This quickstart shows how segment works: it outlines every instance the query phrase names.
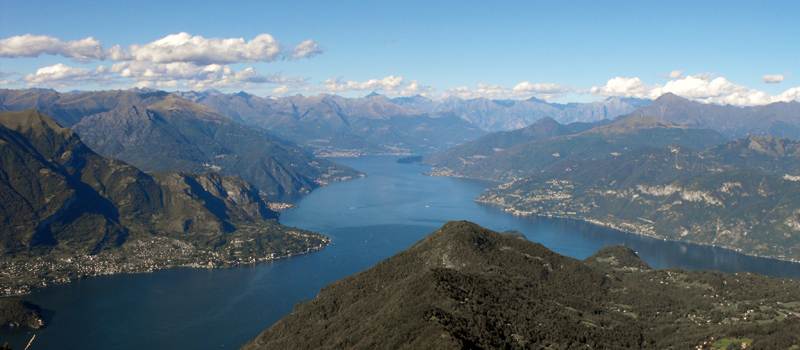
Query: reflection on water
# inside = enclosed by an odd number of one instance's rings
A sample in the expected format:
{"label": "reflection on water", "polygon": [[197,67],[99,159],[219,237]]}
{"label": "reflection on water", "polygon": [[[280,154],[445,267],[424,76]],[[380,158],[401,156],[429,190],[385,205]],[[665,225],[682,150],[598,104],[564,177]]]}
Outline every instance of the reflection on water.
{"label": "reflection on water", "polygon": [[650,239],[576,221],[547,218],[516,217],[489,206],[479,205],[472,200],[493,183],[471,180],[420,176],[427,168],[422,166],[397,164],[394,157],[364,157],[336,160],[367,173],[369,177],[334,184],[317,189],[307,196],[290,200],[300,208],[283,212],[281,223],[321,232],[333,238],[333,243],[321,251],[274,262],[227,269],[206,270],[182,268],[160,271],[149,274],[95,277],[45,289],[25,297],[54,312],[50,326],[34,332],[0,331],[0,343],[8,341],[13,349],[23,349],[33,333],[37,334],[33,349],[71,348],[112,349],[237,348],[290,312],[295,303],[313,298],[324,285],[360,271],[406,248],[449,220],[468,220],[497,231],[513,229],[559,253],[582,260],[604,246],[624,244],[633,248],[654,268],[715,269],[727,272],[748,271],[799,279],[800,271],[797,264],[749,257],[723,249]]}

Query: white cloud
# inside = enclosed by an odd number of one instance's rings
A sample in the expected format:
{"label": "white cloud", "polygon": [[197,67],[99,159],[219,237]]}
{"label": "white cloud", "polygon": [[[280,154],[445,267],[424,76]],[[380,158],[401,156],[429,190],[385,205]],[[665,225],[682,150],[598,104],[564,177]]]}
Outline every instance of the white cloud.
{"label": "white cloud", "polygon": [[455,96],[464,99],[484,98],[493,99],[526,99],[534,96],[538,98],[549,100],[555,98],[561,97],[570,92],[580,94],[581,92],[573,88],[565,87],[550,83],[531,83],[525,80],[511,88],[507,86],[497,85],[479,84],[474,90],[467,87],[457,87],[446,90],[445,96]]}
{"label": "white cloud", "polygon": [[450,96],[455,96],[464,99],[485,98],[494,99],[507,98],[506,93],[509,89],[509,86],[479,84],[474,90],[464,86],[451,88],[447,90],[445,95]]}
{"label": "white cloud", "polygon": [[54,87],[62,87],[82,83],[107,83],[114,78],[106,74],[106,67],[101,66],[94,70],[90,70],[85,68],[78,68],[67,66],[59,62],[58,64],[38,69],[35,73],[26,75],[21,79],[29,86]]}
{"label": "white cloud", "polygon": [[139,61],[126,61],[112,65],[109,72],[118,74],[122,77],[135,80],[141,87],[144,81],[149,81],[155,84],[165,84],[169,87],[178,87],[182,86],[196,90],[231,87],[247,88],[252,87],[256,84],[267,84],[300,85],[305,84],[307,78],[297,77],[282,77],[280,73],[272,75],[262,75],[256,72],[252,66],[239,71],[235,71],[227,65],[213,64],[202,66],[184,62],[178,62],[155,64]]}
{"label": "white cloud", "polygon": [[56,55],[74,59],[81,62],[87,62],[93,60],[102,60],[106,58],[106,53],[101,42],[91,37],[79,40],[64,42],[57,38],[27,34],[24,35],[11,37],[6,39],[0,39],[0,57],[37,57],[43,54]]}
{"label": "white cloud", "polygon": [[630,78],[616,77],[609,80],[605,86],[601,87],[593,87],[587,91],[592,94],[604,96],[635,97],[642,98],[649,98],[648,95],[650,88],[644,85],[640,78]]}
{"label": "white cloud", "polygon": [[714,74],[706,73],[672,80],[663,85],[646,85],[638,78],[627,78],[617,77],[609,80],[605,86],[599,87],[595,86],[587,91],[592,94],[604,96],[632,97],[654,99],[668,92],[686,98],[705,103],[727,104],[743,106],[762,105],[774,102],[798,100],[797,88],[790,89],[778,96],[769,96],[766,92],[748,88],[731,82],[722,76],[714,78]]}
{"label": "white cloud", "polygon": [[684,71],[682,70],[673,70],[673,71],[669,73],[664,75],[665,78],[674,79],[678,79],[682,77],[684,73]]}
{"label": "white cloud", "polygon": [[288,50],[290,58],[293,59],[305,58],[309,58],[317,55],[323,53],[324,50],[317,43],[312,40],[307,40],[298,45],[293,47]]}
{"label": "white cloud", "polygon": [[534,96],[548,100],[563,96],[570,92],[581,93],[573,88],[564,87],[550,83],[539,83],[533,84],[527,81],[525,81],[516,85],[508,95],[513,98],[529,98]]}
{"label": "white cloud", "polygon": [[656,98],[665,93],[670,92],[683,97],[694,99],[715,99],[736,94],[740,94],[747,91],[747,87],[732,83],[723,77],[714,78],[713,80],[706,76],[701,75],[689,76],[682,79],[673,80],[668,82],[662,87],[655,87],[649,92],[650,98]]}
{"label": "white cloud", "polygon": [[227,88],[252,88],[262,84],[303,85],[307,79],[300,77],[282,77],[280,73],[272,75],[262,75],[258,73],[251,67],[236,71],[225,65],[213,64],[205,66],[198,66],[191,63],[179,62],[156,64],[138,61],[126,61],[114,64],[110,67],[100,66],[93,70],[77,67],[71,67],[60,63],[52,66],[41,68],[35,73],[27,75],[21,79],[26,85],[31,86],[62,87],[90,83],[99,83],[104,85],[119,84],[126,80],[132,80],[135,87],[182,88],[197,90]]}
{"label": "white cloud", "polygon": [[295,91],[295,89],[287,85],[282,85],[272,90],[272,94],[275,95],[286,95],[294,91]]}
{"label": "white cloud", "polygon": [[226,39],[214,38],[205,38],[201,36],[193,36],[185,32],[169,35],[163,38],[144,45],[131,45],[128,50],[121,51],[119,58],[125,58],[140,61],[146,61],[156,63],[189,62],[199,65],[220,64],[239,62],[271,62],[278,59],[283,49],[282,44],[269,34],[261,34],[248,42],[241,38],[230,38]]}
{"label": "white cloud", "polygon": [[53,37],[27,34],[0,40],[0,57],[37,57],[43,54],[58,55],[86,63],[92,60],[139,61],[154,63],[163,63],[184,62],[204,66],[212,64],[225,64],[247,62],[270,62],[281,59],[295,59],[312,57],[323,52],[318,43],[311,40],[307,40],[296,46],[285,48],[282,43],[269,34],[261,34],[248,41],[242,38],[206,38],[182,32],[145,44],[133,44],[126,48],[116,45],[106,50],[101,42],[91,37],[79,40],[65,42]]}
{"label": "white cloud", "polygon": [[433,97],[435,92],[435,88],[428,86],[422,86],[417,80],[413,80],[400,89],[400,90],[388,91],[386,95],[407,96],[416,95],[420,95],[428,97]]}
{"label": "white cloud", "polygon": [[784,81],[787,75],[783,74],[778,74],[776,75],[766,75],[762,76],[762,82],[765,83],[780,83]]}
{"label": "white cloud", "polygon": [[334,93],[346,91],[391,91],[396,89],[401,86],[404,78],[391,75],[381,79],[372,79],[363,82],[353,81],[341,82],[341,78],[331,78],[324,81],[324,86],[318,90],[327,93]]}

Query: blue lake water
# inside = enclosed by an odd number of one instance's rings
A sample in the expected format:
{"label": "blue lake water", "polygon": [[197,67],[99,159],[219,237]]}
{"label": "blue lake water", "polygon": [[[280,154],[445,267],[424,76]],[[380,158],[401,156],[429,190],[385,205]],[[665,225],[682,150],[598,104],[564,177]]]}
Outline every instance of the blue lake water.
{"label": "blue lake water", "polygon": [[333,244],[319,252],[272,262],[226,269],[202,269],[178,268],[146,274],[95,277],[43,289],[24,297],[48,310],[48,326],[38,331],[0,331],[0,344],[7,341],[15,350],[23,349],[32,335],[36,337],[30,349],[214,349],[237,348],[289,313],[295,303],[314,298],[319,290],[327,284],[362,270],[406,248],[450,220],[468,220],[497,231],[513,229],[559,253],[581,259],[585,258],[604,246],[625,244],[637,250],[640,256],[655,268],[715,269],[727,272],[750,271],[800,280],[800,264],[749,257],[723,249],[650,239],[570,220],[516,217],[491,207],[480,205],[472,200],[492,183],[471,180],[420,176],[428,168],[418,165],[398,164],[395,157],[362,157],[335,160],[369,174],[366,178],[331,184],[293,201],[300,208],[283,212],[281,223],[323,233],[333,238]]}

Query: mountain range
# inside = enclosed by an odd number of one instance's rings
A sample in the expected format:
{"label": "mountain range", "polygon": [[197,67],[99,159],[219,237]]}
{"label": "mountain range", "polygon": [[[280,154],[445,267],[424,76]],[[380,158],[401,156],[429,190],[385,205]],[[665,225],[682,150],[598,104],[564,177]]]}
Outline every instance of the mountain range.
{"label": "mountain range", "polygon": [[543,118],[548,117],[562,124],[578,122],[594,122],[606,119],[612,119],[631,112],[652,102],[651,100],[632,98],[622,98],[612,97],[602,101],[587,103],[572,103],[564,104],[552,103],[533,97],[526,100],[493,100],[485,98],[479,98],[464,100],[454,97],[438,100],[432,100],[423,96],[417,96],[393,98],[391,101],[402,106],[431,113],[449,112],[471,123],[488,132],[503,131],[509,131],[525,127]]}
{"label": "mountain range", "polygon": [[605,122],[595,124],[575,123],[563,126],[551,119],[543,119],[526,128],[509,132],[494,133],[437,154],[423,157],[423,162],[434,167],[433,174],[477,178],[505,182],[528,177],[547,169],[554,165],[572,160],[586,160],[608,158],[644,147],[662,147],[670,145],[679,145],[699,150],[727,142],[726,138],[713,130],[683,127],[650,117],[635,118],[631,117],[618,120],[610,125]]}
{"label": "mountain range", "polygon": [[732,348],[732,342],[738,348],[767,349],[787,349],[798,343],[800,283],[748,273],[728,274],[713,271],[653,270],[630,249],[622,246],[605,248],[582,261],[556,254],[540,244],[496,233],[469,222],[449,222],[409,248],[365,270],[324,287],[315,299],[297,304],[292,312],[245,345],[242,349],[308,349],[331,348],[366,349],[384,348],[399,349],[581,349],[590,348],[613,349],[631,348],[644,349]]}
{"label": "mountain range", "polygon": [[380,95],[373,95],[363,98],[345,98],[334,95],[321,95],[305,97],[298,95],[277,99],[268,99],[245,93],[223,94],[216,91],[192,92],[177,93],[177,94],[237,119],[248,125],[260,128],[312,150],[319,155],[405,154],[435,152],[483,135],[483,131],[466,121],[450,113],[431,114],[401,106]]}
{"label": "mountain range", "polygon": [[252,128],[214,110],[162,91],[115,91],[85,92],[76,95],[45,90],[0,90],[0,110],[21,110],[36,108],[51,115],[59,124],[73,128],[87,145],[102,156],[121,159],[145,171],[181,171],[195,173],[212,171],[227,175],[237,175],[254,185],[266,195],[273,196],[288,194],[307,193],[316,187],[330,182],[362,176],[358,171],[314,156],[291,143],[284,141],[258,129]]}
{"label": "mountain range", "polygon": [[208,266],[225,266],[262,259],[271,255],[282,256],[291,252],[300,253],[321,248],[329,242],[326,236],[278,225],[276,212],[269,210],[256,189],[241,178],[214,173],[192,174],[179,172],[146,173],[120,160],[102,157],[85,145],[73,130],[58,125],[52,118],[35,110],[0,112],[0,210],[0,249],[4,273],[0,277],[3,293],[25,292],[30,286],[61,282],[81,276],[110,273],[150,271],[167,266],[201,264]]}
{"label": "mountain range", "polygon": [[739,107],[728,105],[705,104],[689,100],[670,93],[666,93],[655,100],[650,105],[642,107],[620,118],[649,116],[684,126],[712,129],[721,133],[729,138],[741,138],[751,135],[773,136],[771,137],[800,139],[800,103],[795,101],[789,102],[778,102],[760,106],[744,107]]}

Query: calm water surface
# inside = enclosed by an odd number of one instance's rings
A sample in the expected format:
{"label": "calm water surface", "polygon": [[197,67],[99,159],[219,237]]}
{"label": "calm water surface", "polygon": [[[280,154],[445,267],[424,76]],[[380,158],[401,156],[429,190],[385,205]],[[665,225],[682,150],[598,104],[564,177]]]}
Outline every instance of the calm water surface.
{"label": "calm water surface", "polygon": [[450,220],[468,220],[497,231],[513,229],[559,253],[581,259],[608,245],[625,244],[637,250],[641,257],[655,268],[714,269],[730,272],[749,271],[796,279],[800,278],[800,265],[773,260],[753,258],[722,249],[648,239],[570,220],[515,217],[491,207],[479,205],[472,200],[492,183],[462,179],[427,177],[418,175],[428,169],[422,166],[396,164],[396,157],[364,157],[335,160],[367,173],[369,177],[335,184],[315,190],[312,194],[292,201],[301,208],[284,212],[281,217],[281,223],[323,233],[333,238],[333,244],[319,252],[268,263],[225,269],[200,269],[178,268],[147,274],[96,277],[44,289],[25,297],[47,309],[48,327],[37,331],[0,331],[0,344],[7,340],[14,349],[23,349],[32,335],[37,334],[31,349],[204,349],[237,348],[289,313],[296,302],[312,299],[324,285],[367,268],[409,246]]}

